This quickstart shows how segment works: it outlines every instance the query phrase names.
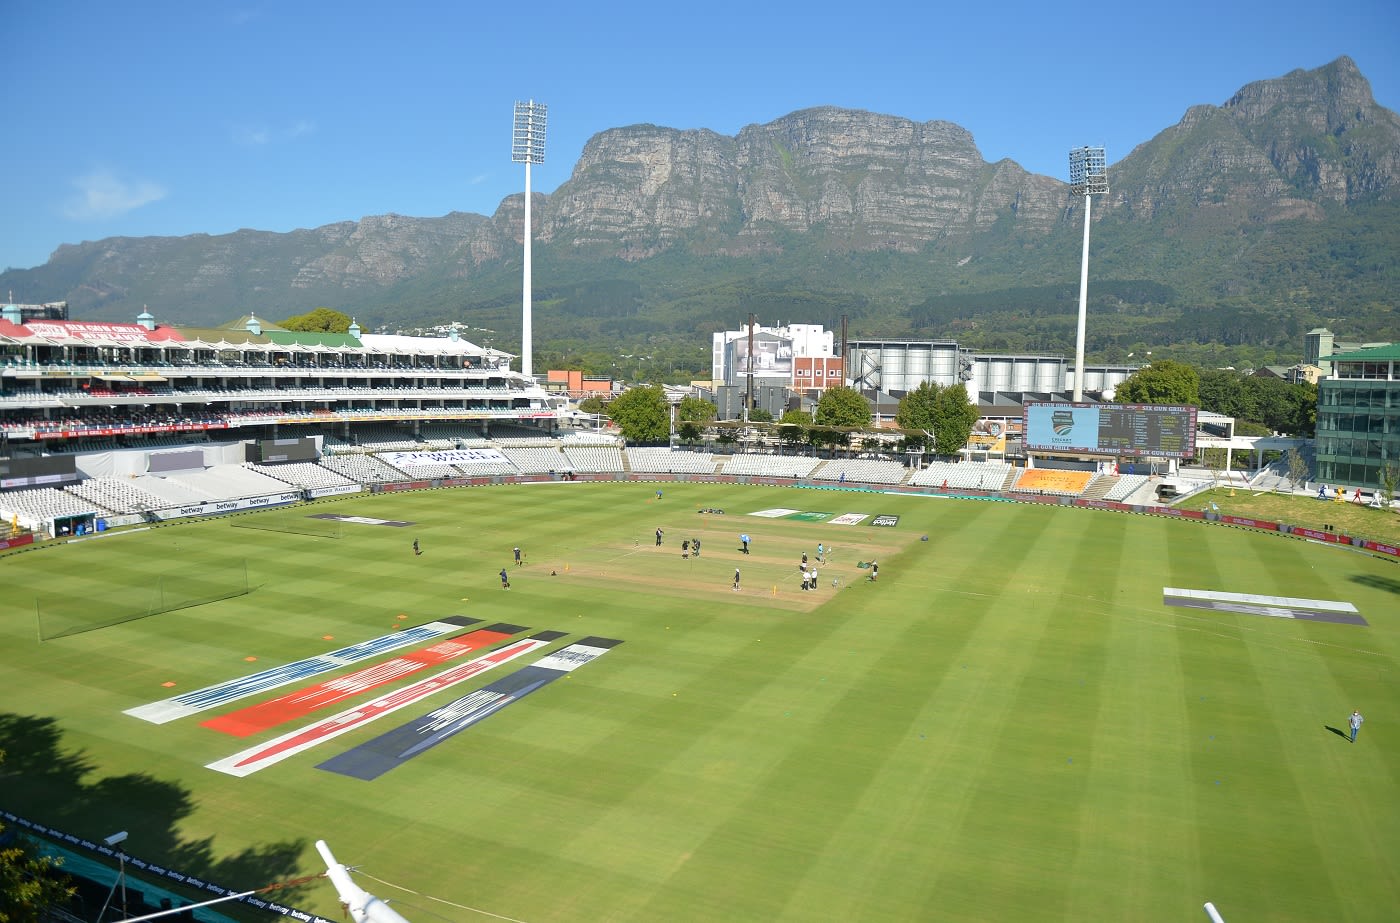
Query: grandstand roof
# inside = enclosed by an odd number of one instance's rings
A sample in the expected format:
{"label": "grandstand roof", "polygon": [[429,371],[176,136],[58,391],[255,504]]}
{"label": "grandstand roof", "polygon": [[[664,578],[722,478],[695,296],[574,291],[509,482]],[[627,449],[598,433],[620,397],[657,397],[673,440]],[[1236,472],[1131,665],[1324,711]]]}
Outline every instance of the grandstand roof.
{"label": "grandstand roof", "polygon": [[1400,343],[1393,343],[1344,353],[1334,353],[1324,358],[1333,363],[1340,361],[1379,361],[1400,360]]}

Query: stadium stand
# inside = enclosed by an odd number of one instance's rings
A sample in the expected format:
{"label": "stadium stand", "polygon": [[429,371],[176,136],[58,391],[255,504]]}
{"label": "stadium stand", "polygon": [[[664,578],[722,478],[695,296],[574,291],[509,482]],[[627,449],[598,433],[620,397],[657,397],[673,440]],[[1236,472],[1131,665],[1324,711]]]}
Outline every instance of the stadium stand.
{"label": "stadium stand", "polygon": [[413,480],[409,475],[374,456],[362,454],[322,456],[320,464],[329,469],[359,483],[366,484],[389,483]]}
{"label": "stadium stand", "polygon": [[506,447],[500,450],[522,474],[545,474],[553,472],[574,471],[573,466],[559,447],[522,447],[518,448]]}
{"label": "stadium stand", "polygon": [[951,490],[1004,490],[1014,482],[1018,469],[1002,462],[967,462],[961,463],[933,462],[914,474],[909,481],[910,485],[941,488],[945,486]]}
{"label": "stadium stand", "polygon": [[153,509],[158,509],[171,505],[165,498],[144,489],[128,478],[95,477],[66,487],[67,492],[90,501],[117,514],[131,514]]}
{"label": "stadium stand", "polygon": [[1095,476],[1096,472],[1090,471],[1078,471],[1044,468],[1033,468],[1024,471],[1011,490],[1017,492],[1044,494],[1060,496],[1077,497],[1083,494]]}
{"label": "stadium stand", "polygon": [[247,464],[248,469],[293,486],[305,489],[312,489],[347,486],[357,484],[351,479],[312,462],[296,462],[275,465]]}
{"label": "stadium stand", "polygon": [[675,451],[665,448],[651,448],[639,447],[626,450],[628,465],[633,472],[656,473],[700,473],[713,474],[716,469],[716,460],[714,454],[707,452]]}
{"label": "stadium stand", "polygon": [[562,451],[576,471],[583,473],[620,473],[625,471],[622,450],[614,447],[565,445]]}
{"label": "stadium stand", "polygon": [[114,512],[90,500],[76,496],[57,488],[35,488],[22,490],[8,491],[0,495],[0,513],[6,521],[16,516],[24,518],[51,519],[55,517],[76,516],[91,512],[108,513]]}
{"label": "stadium stand", "polygon": [[1124,502],[1151,479],[1146,475],[1119,475],[1116,483],[1104,494],[1103,499],[1116,502]]}
{"label": "stadium stand", "polygon": [[725,475],[795,478],[806,478],[822,463],[822,459],[803,456],[779,456],[750,453],[737,453],[723,460],[721,470]]}
{"label": "stadium stand", "polygon": [[183,472],[167,476],[165,480],[206,494],[209,500],[232,500],[285,492],[287,484],[239,465],[217,465],[201,471]]}
{"label": "stadium stand", "polygon": [[871,459],[833,459],[822,464],[810,477],[816,480],[856,483],[894,484],[903,482],[909,473],[908,469],[900,462]]}

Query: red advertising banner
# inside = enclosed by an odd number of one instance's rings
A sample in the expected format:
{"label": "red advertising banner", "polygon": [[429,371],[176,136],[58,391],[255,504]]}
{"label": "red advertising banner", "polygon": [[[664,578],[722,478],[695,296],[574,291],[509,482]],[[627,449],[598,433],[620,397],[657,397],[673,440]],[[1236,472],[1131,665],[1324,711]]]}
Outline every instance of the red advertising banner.
{"label": "red advertising banner", "polygon": [[1400,557],[1400,547],[1378,543],[1368,540],[1356,540],[1353,544],[1367,550],[1395,557]]}
{"label": "red advertising banner", "polygon": [[1276,531],[1280,528],[1278,523],[1241,517],[1223,515],[1219,517],[1219,521],[1227,524],[1244,526],[1264,530]]}
{"label": "red advertising banner", "polygon": [[1331,532],[1327,532],[1294,526],[1290,528],[1290,534],[1329,543],[1351,544],[1350,537]]}

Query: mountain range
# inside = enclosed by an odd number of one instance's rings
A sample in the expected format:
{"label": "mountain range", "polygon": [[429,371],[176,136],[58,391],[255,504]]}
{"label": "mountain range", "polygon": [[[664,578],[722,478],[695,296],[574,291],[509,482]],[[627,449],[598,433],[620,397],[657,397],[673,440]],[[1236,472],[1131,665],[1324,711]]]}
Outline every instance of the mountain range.
{"label": "mountain range", "polygon": [[[845,316],[853,337],[951,338],[984,351],[1065,353],[1073,348],[1084,203],[1060,179],[1028,173],[1012,160],[985,162],[970,133],[956,124],[826,107],[801,110],[732,135],[645,125],[607,129],[590,138],[566,183],[533,199],[535,342],[541,356],[599,367],[623,351],[671,356],[671,369],[706,369],[710,331],[735,327],[753,312],[762,322],[838,323]],[[1400,339],[1394,300],[1400,268],[1400,117],[1375,102],[1368,82],[1349,57],[1247,85],[1222,105],[1201,105],[1109,167],[1110,192],[1093,203],[1089,354],[1107,362],[1153,346],[1202,364],[1296,359],[1305,330],[1323,324],[1352,339]],[[325,305],[355,316],[367,327],[394,330],[458,321],[505,349],[518,347],[523,195],[515,195],[489,216],[455,212],[431,219],[388,214],[286,233],[245,230],[217,236],[118,238],[61,246],[42,267],[0,273],[0,287],[24,302],[68,300],[74,317],[129,321],[146,306],[163,322],[210,326],[250,312],[274,320]]]}

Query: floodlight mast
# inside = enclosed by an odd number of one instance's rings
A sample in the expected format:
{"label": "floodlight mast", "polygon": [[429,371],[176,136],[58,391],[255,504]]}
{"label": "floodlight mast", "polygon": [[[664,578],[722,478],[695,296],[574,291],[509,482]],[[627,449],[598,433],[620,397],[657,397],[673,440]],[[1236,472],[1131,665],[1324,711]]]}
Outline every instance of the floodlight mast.
{"label": "floodlight mast", "polygon": [[315,846],[327,867],[327,875],[336,889],[339,898],[348,910],[354,923],[409,923],[406,919],[382,900],[367,892],[354,883],[345,866],[337,862],[324,840],[317,840]]}
{"label": "floodlight mast", "polygon": [[523,285],[521,371],[527,377],[532,376],[532,218],[531,165],[544,163],[547,116],[547,105],[530,100],[515,103],[512,151],[512,162],[525,163],[525,192],[523,234]]}
{"label": "floodlight mast", "polygon": [[1092,195],[1105,195],[1109,191],[1106,169],[1105,149],[1101,147],[1083,147],[1070,150],[1070,181],[1072,194],[1084,196],[1084,225],[1079,296],[1073,400],[1079,403],[1082,399],[1085,374],[1085,362],[1084,357],[1086,328],[1088,267]]}

